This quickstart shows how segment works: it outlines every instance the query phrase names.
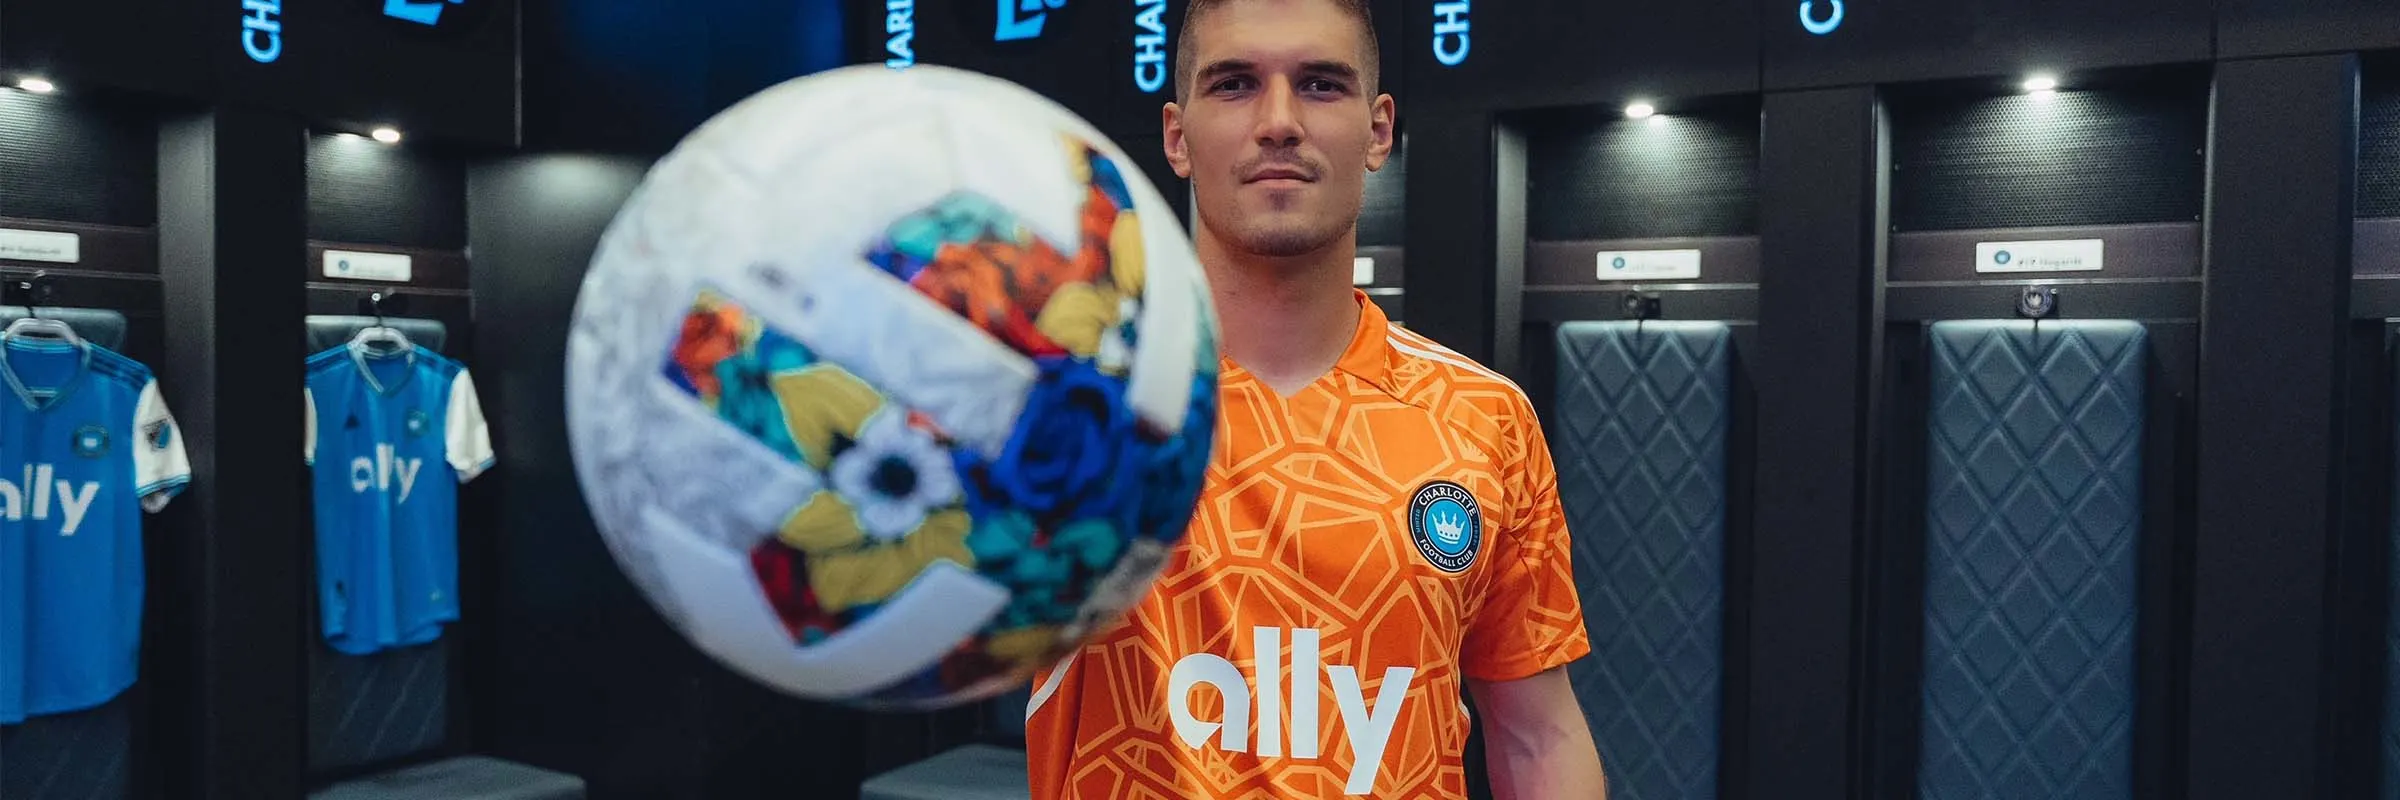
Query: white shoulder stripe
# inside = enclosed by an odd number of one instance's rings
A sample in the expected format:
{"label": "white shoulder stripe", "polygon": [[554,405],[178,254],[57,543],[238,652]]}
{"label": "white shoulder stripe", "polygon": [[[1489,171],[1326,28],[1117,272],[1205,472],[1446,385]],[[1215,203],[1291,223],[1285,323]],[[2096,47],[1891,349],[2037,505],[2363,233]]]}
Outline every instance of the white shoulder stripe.
{"label": "white shoulder stripe", "polygon": [[1056,693],[1068,670],[1073,664],[1079,652],[1070,654],[1053,668],[1045,679],[1036,689],[1030,697],[1026,709],[1025,719],[1029,722],[1038,710]]}
{"label": "white shoulder stripe", "polygon": [[1439,353],[1460,361],[1472,361],[1458,352],[1427,337],[1405,328],[1394,327],[1389,329],[1389,336],[1412,344],[1419,349]]}
{"label": "white shoulder stripe", "polygon": [[1432,345],[1433,349],[1420,347],[1404,341],[1396,336],[1388,336],[1387,343],[1395,349],[1406,354],[1460,368],[1483,377],[1514,387],[1514,382],[1503,376],[1463,356],[1436,345]]}

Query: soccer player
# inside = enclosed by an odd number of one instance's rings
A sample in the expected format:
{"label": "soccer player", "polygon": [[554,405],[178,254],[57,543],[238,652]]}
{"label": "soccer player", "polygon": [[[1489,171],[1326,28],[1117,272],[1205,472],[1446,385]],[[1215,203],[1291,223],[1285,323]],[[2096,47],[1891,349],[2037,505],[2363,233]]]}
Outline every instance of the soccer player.
{"label": "soccer player", "polygon": [[1167,157],[1194,190],[1197,252],[1211,281],[1223,329],[1221,422],[1210,472],[1187,540],[1126,619],[1035,680],[1028,711],[1029,782],[1039,800],[1146,798],[1463,798],[1469,694],[1485,729],[1492,785],[1499,798],[1603,798],[1599,755],[1562,667],[1589,653],[1550,456],[1531,404],[1509,380],[1430,340],[1395,326],[1349,282],[1366,172],[1382,168],[1394,144],[1394,100],[1377,91],[1377,47],[1365,0],[1192,0],[1177,49],[1176,100],[1161,111]]}

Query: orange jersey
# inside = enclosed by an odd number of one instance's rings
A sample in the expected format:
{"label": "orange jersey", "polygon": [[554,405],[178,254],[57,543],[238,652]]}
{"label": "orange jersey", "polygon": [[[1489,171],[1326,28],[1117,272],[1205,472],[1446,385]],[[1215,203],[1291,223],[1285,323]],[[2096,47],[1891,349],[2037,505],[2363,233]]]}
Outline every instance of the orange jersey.
{"label": "orange jersey", "polygon": [[1572,577],[1566,527],[1549,451],[1528,399],[1507,379],[1412,332],[1397,328],[1360,292],[1360,327],[1334,371],[1290,398],[1282,397],[1229,361],[1222,365],[1222,422],[1196,519],[1151,591],[1121,622],[1036,679],[1027,718],[1030,781],[1036,800],[1375,798],[1465,798],[1463,752],[1470,725],[1463,699],[1464,680],[1504,681],[1527,677],[1578,659],[1590,650]]}

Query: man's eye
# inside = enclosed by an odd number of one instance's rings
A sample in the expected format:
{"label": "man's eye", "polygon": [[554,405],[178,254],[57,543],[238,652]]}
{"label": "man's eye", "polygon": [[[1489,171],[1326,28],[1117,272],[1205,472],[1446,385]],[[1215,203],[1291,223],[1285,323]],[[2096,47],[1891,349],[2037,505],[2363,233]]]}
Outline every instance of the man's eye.
{"label": "man's eye", "polygon": [[1330,79],[1320,78],[1306,80],[1303,84],[1303,91],[1322,93],[1338,93],[1344,91],[1344,87],[1339,83]]}
{"label": "man's eye", "polygon": [[1250,87],[1250,80],[1241,76],[1222,79],[1211,85],[1211,92],[1243,91]]}

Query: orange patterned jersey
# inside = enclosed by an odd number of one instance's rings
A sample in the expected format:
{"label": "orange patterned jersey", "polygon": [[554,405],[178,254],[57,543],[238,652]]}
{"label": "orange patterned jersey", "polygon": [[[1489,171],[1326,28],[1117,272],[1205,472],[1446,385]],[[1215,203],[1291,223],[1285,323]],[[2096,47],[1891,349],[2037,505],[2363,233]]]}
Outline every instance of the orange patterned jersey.
{"label": "orange patterned jersey", "polygon": [[1464,798],[1463,752],[1469,730],[1464,680],[1513,681],[1565,664],[1588,653],[1552,461],[1529,400],[1507,379],[1421,336],[1395,327],[1362,292],[1359,330],[1333,372],[1292,396],[1282,397],[1229,361],[1223,364],[1221,425],[1200,506],[1187,536],[1147,596],[1121,622],[1036,679],[1027,718],[1031,787],[1036,800],[1375,798]]}

